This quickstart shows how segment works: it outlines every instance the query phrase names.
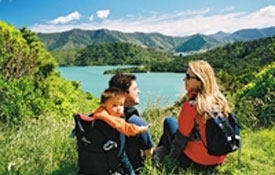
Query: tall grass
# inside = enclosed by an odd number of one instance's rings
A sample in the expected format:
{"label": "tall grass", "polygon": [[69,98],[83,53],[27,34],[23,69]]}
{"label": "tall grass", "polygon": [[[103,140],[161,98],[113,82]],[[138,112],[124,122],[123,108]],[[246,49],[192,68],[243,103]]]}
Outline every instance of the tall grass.
{"label": "tall grass", "polygon": [[[75,138],[70,138],[70,133],[73,127],[74,127],[73,118],[68,118],[67,121],[61,120],[55,120],[53,116],[48,116],[35,121],[29,121],[17,128],[10,127],[0,124],[0,175],[32,175],[36,174],[51,175],[73,175],[77,174],[77,159]],[[275,128],[270,129],[261,129],[256,131],[248,129],[242,130],[241,134],[243,139],[243,145],[241,151],[240,163],[238,160],[238,152],[236,152],[229,154],[224,164],[219,169],[219,174],[234,175],[254,175],[270,175],[275,174]],[[171,111],[164,111],[156,106],[144,111],[143,115],[151,125],[150,129],[152,133],[154,141],[157,143],[162,131],[162,122],[165,116],[172,115]],[[144,175],[154,175],[163,174],[162,170],[155,169],[150,160],[147,160],[145,168],[143,172]],[[180,174],[189,175],[196,174],[190,170],[180,172]]]}
{"label": "tall grass", "polygon": [[69,136],[73,126],[72,121],[55,121],[52,115],[51,117],[46,117],[37,121],[29,121],[19,128],[10,128],[5,126],[1,126],[1,134],[0,141],[1,145],[0,170],[0,175],[26,175],[43,174],[61,175],[66,174],[71,175],[76,174],[77,163],[76,148],[74,139],[70,138]]}

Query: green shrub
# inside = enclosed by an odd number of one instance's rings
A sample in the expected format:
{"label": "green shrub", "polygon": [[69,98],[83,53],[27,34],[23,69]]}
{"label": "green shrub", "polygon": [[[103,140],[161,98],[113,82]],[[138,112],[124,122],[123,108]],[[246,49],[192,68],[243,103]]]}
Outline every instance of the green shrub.
{"label": "green shrub", "polygon": [[275,123],[275,62],[266,67],[260,72],[256,75],[256,79],[252,82],[244,87],[244,88],[237,91],[236,98],[235,112],[241,122],[243,126],[252,127],[272,127]]}

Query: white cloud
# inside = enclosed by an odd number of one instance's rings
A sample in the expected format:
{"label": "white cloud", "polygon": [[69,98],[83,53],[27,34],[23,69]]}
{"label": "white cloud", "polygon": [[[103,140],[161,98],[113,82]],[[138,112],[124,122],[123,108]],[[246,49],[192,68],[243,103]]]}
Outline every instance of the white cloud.
{"label": "white cloud", "polygon": [[[189,10],[171,13],[167,14],[151,13],[151,15],[146,17],[141,15],[136,16],[132,15],[128,15],[123,18],[100,21],[101,22],[92,21],[89,23],[84,23],[75,25],[67,25],[59,22],[60,25],[54,25],[58,23],[51,23],[51,25],[42,25],[38,24],[31,27],[32,30],[45,33],[70,30],[74,28],[78,28],[88,30],[95,30],[104,28],[111,30],[116,30],[124,32],[143,32],[147,33],[156,32],[173,36],[185,36],[197,33],[212,34],[220,31],[229,32],[231,33],[240,29],[251,28],[261,28],[275,26],[275,6],[270,5],[253,13],[241,12],[232,12],[210,15],[211,9],[206,8],[194,11]],[[102,10],[97,12],[97,17],[102,18],[108,18],[110,11],[108,10]],[[95,18],[90,16],[91,19]],[[233,9],[232,7],[227,9]]]}
{"label": "white cloud", "polygon": [[100,10],[96,12],[97,17],[101,19],[109,18],[108,17],[110,13],[110,10]]}
{"label": "white cloud", "polygon": [[55,19],[48,22],[50,24],[64,24],[68,23],[72,21],[79,20],[81,16],[82,15],[78,12],[76,11],[72,13],[71,13],[66,16],[61,16]]}
{"label": "white cloud", "polygon": [[261,9],[257,12],[255,13],[257,16],[268,17],[275,17],[275,6],[270,5],[266,7]]}
{"label": "white cloud", "polygon": [[94,19],[94,15],[92,14],[91,16],[90,14],[89,21],[93,21]]}

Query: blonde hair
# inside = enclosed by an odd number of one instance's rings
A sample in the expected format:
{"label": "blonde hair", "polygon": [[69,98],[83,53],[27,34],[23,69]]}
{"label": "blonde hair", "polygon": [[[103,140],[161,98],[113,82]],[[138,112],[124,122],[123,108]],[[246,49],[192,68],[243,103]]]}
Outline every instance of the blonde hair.
{"label": "blonde hair", "polygon": [[197,61],[193,61],[189,62],[189,68],[199,79],[202,83],[202,85],[200,89],[198,89],[198,92],[196,100],[196,108],[199,114],[203,115],[207,112],[221,112],[227,116],[229,112],[229,106],[227,101],[224,95],[222,94],[216,81],[215,74],[213,69],[208,62],[207,62],[203,60],[199,60]]}

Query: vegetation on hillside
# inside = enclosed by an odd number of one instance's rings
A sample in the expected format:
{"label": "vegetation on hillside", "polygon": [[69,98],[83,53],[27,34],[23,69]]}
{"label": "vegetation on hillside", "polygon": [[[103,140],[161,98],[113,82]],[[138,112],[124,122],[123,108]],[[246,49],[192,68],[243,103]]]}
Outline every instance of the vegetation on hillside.
{"label": "vegetation on hillside", "polygon": [[55,69],[57,65],[55,60],[45,49],[43,45],[35,34],[24,28],[19,31],[10,25],[0,22],[0,80],[1,84],[0,91],[1,107],[0,122],[13,125],[16,124],[20,124],[25,119],[38,119],[43,116],[46,116],[50,114],[55,115],[61,118],[66,118],[70,117],[72,113],[81,108],[80,104],[86,104],[92,107],[96,105],[97,99],[90,94],[88,94],[82,91],[78,83],[65,81]]}
{"label": "vegetation on hillside", "polygon": [[[138,45],[145,48],[161,48],[167,51],[175,50],[176,49],[181,52],[190,50],[190,46],[185,47],[184,43],[187,42],[191,43],[195,48],[208,49],[225,43],[226,40],[219,41],[215,39],[215,35],[209,36],[205,35],[197,34],[190,36],[181,37],[167,36],[160,33],[144,33],[140,32],[128,33],[116,31],[105,29],[94,30],[90,30],[72,29],[73,30],[63,32],[53,33],[37,33],[42,42],[45,43],[45,47],[50,51],[62,51],[72,50],[80,48],[84,48],[90,45],[101,43],[106,43],[123,42],[130,43],[134,45]],[[204,43],[200,43],[188,41],[198,37],[201,38],[206,42]],[[196,45],[199,44],[199,46]]]}
{"label": "vegetation on hillside", "polygon": [[173,60],[173,55],[168,53],[161,50],[150,48],[145,49],[137,45],[130,44],[128,43],[117,42],[113,43],[102,43],[91,45],[80,51],[75,60],[74,65],[79,66],[105,65],[146,65],[147,67],[153,63],[151,62],[168,61]]}
{"label": "vegetation on hillside", "polygon": [[71,49],[73,50],[59,51],[60,50],[55,51],[51,51],[51,53],[58,63],[59,66],[74,66],[75,63],[74,62],[76,58],[76,56],[80,50],[83,50],[81,49]]}
{"label": "vegetation on hillside", "polygon": [[261,71],[255,75],[255,79],[237,91],[236,95],[236,99],[235,112],[239,117],[244,126],[252,128],[257,128],[261,127],[262,128],[273,127],[275,123],[275,61],[267,66],[263,67]]}
{"label": "vegetation on hillside", "polygon": [[[85,93],[77,82],[71,82],[64,80],[56,70],[57,63],[50,53],[46,51],[43,45],[35,34],[24,28],[20,30],[0,21],[0,97],[1,101],[0,112],[0,174],[7,175],[30,174],[46,174],[57,175],[64,174],[73,175],[77,174],[77,156],[75,140],[69,137],[73,124],[72,114],[76,112],[90,113],[98,104],[98,100],[91,94]],[[149,53],[136,46],[123,43],[106,43],[101,48],[97,44],[73,53],[78,56],[78,61],[83,61],[79,58],[86,58],[89,64],[93,63],[90,59],[89,54],[95,58],[103,55],[96,55],[99,49],[105,54],[109,54],[110,59],[106,59],[106,64],[114,64],[112,58],[124,65],[130,57],[126,51],[134,51],[135,55],[142,51],[143,60],[137,57],[130,61],[137,62],[141,65],[147,64],[148,70],[169,71],[181,72],[185,71],[189,60],[206,59],[214,67],[223,90],[230,101],[233,111],[240,121],[242,128],[243,147],[241,151],[241,161],[237,161],[238,152],[230,154],[222,167],[220,167],[219,174],[235,175],[242,174],[271,174],[275,172],[274,132],[275,112],[275,65],[274,61],[275,55],[275,38],[265,38],[255,41],[230,44],[204,53],[182,57],[170,57],[169,53],[154,51]],[[162,119],[168,115],[177,115],[182,98],[173,107],[162,110],[157,104],[150,104],[142,114],[151,125],[151,130],[155,143],[159,139],[162,132]],[[143,174],[148,175],[162,174],[162,171],[153,167],[149,160]],[[180,174],[195,174],[191,170]],[[126,58],[124,61],[116,58]]]}
{"label": "vegetation on hillside", "polygon": [[268,28],[256,29],[242,29],[237,31],[233,33],[229,33],[219,32],[215,34],[210,35],[196,34],[188,36],[179,37],[175,36],[170,36],[164,35],[160,33],[146,33],[140,32],[128,33],[106,29],[90,30],[73,29],[68,31],[53,33],[38,33],[38,36],[45,45],[46,49],[49,51],[64,51],[73,50],[86,47],[93,44],[102,43],[125,42],[141,46],[145,48],[161,48],[166,51],[187,52],[192,51],[196,52],[200,50],[208,50],[225,44],[234,42],[239,41],[248,41],[266,37],[275,36],[275,27],[266,27]]}

